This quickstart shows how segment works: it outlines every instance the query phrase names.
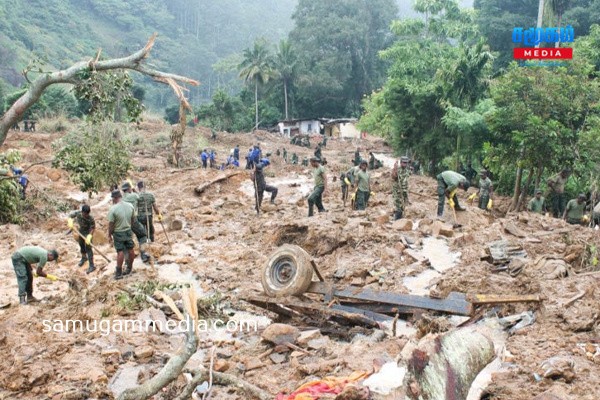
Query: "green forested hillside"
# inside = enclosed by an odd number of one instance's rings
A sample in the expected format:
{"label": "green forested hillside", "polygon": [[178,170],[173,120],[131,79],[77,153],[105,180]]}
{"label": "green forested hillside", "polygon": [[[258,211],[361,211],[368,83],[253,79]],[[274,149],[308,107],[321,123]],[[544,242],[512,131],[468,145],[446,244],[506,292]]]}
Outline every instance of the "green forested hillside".
{"label": "green forested hillside", "polygon": [[[153,32],[160,33],[151,61],[160,68],[197,79],[202,83],[189,94],[193,103],[199,104],[210,99],[218,87],[233,95],[242,86],[237,69],[243,49],[249,47],[256,38],[262,37],[275,44],[292,30],[294,23],[291,18],[299,0],[29,0],[2,0],[0,4],[0,93],[3,80],[6,92],[25,83],[20,71],[34,58],[43,58],[51,67],[61,68],[86,57],[91,57],[99,47],[108,58],[127,54],[143,45]],[[161,109],[173,102],[169,89],[156,85],[146,85],[146,105],[155,109]],[[415,0],[396,0],[402,17],[415,16],[412,6]],[[461,0],[462,5],[471,6],[473,0]]]}
{"label": "green forested hillside", "polygon": [[[111,57],[125,55],[142,46],[153,32],[159,32],[159,39],[153,51],[152,64],[171,72],[183,74],[199,80],[202,84],[190,94],[195,104],[210,98],[217,85],[235,90],[242,84],[237,78],[237,71],[228,71],[227,62],[221,62],[214,71],[213,65],[231,55],[238,54],[259,36],[275,43],[291,29],[290,17],[298,0],[263,0],[255,1],[233,0],[30,0],[3,0],[0,4],[0,78],[15,88],[24,82],[20,72],[33,57],[43,57],[52,67],[60,68],[86,57],[92,57],[100,46],[104,55]],[[147,106],[162,108],[171,101],[169,89],[154,85],[147,85]]]}

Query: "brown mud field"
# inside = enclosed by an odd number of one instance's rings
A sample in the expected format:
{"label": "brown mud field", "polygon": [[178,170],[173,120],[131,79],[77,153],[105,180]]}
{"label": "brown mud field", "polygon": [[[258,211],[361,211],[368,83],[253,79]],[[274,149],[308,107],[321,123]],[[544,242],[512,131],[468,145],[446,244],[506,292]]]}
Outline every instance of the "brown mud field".
{"label": "brown mud field", "polygon": [[[600,399],[600,275],[586,274],[596,269],[599,231],[524,212],[505,215],[508,199],[497,197],[494,211],[482,211],[465,200],[474,189],[458,194],[467,211],[456,213],[461,227],[452,229],[453,215],[446,209],[444,225],[434,220],[437,201],[435,179],[412,174],[406,220],[393,223],[390,169],[391,151],[380,139],[329,140],[323,154],[327,160],[329,189],[324,201],[327,211],[308,219],[305,199],[312,187],[311,168],[286,164],[274,154],[277,148],[297,153],[300,160],[313,154],[315,139],[311,149],[290,145],[288,140],[271,133],[239,134],[219,133],[215,141],[210,140],[210,129],[188,128],[184,141],[185,167],[179,170],[168,165],[169,143],[161,139],[170,128],[159,122],[146,122],[130,133],[144,139],[132,149],[133,164],[132,181],[144,180],[165,217],[164,223],[172,248],[156,220],[156,239],[150,250],[156,260],[153,266],[136,259],[133,274],[118,282],[112,279],[116,255],[107,238],[108,191],[87,199],[69,179],[69,173],[41,163],[28,170],[32,203],[25,225],[0,225],[0,370],[0,399],[98,399],[118,397],[126,388],[134,387],[153,377],[182,346],[186,335],[180,331],[139,332],[48,329],[49,321],[108,321],[176,318],[156,292],[168,293],[179,306],[182,286],[190,286],[198,297],[199,314],[208,321],[246,321],[257,329],[236,332],[215,326],[200,334],[198,350],[187,363],[183,374],[152,398],[173,399],[187,383],[186,372],[209,367],[212,359],[214,370],[232,375],[267,392],[274,399],[278,393],[289,393],[306,382],[327,376],[346,377],[357,371],[372,373],[386,363],[404,363],[418,341],[458,329],[460,324],[491,325],[505,317],[523,314],[521,326],[491,329],[496,358],[474,383],[469,399]],[[326,281],[340,286],[445,298],[450,292],[496,295],[539,295],[542,302],[490,305],[478,309],[474,319],[425,312],[377,329],[336,324],[317,314],[289,320],[240,300],[246,294],[262,294],[261,271],[271,252],[286,243],[302,246],[311,256]],[[253,186],[248,170],[213,184],[197,195],[194,189],[226,173],[218,170],[197,168],[198,142],[215,149],[221,163],[237,143],[242,161],[249,147],[257,142],[273,156],[265,174],[267,183],[280,188],[274,205],[265,197],[260,215],[255,212]],[[42,302],[19,307],[16,280],[10,255],[23,244],[59,249],[60,262],[47,264],[45,270],[64,279],[57,282],[34,278],[34,293]],[[342,203],[339,174],[349,168],[357,145],[364,157],[371,150],[384,160],[385,167],[371,172],[373,196],[366,211],[353,211]],[[90,204],[98,226],[94,241],[109,263],[96,253],[97,271],[87,276],[84,267],[78,269],[79,250],[66,225],[67,210],[75,210],[84,200]],[[52,144],[61,134],[11,132],[0,150],[17,149],[23,153],[22,167],[52,159]],[[287,323],[303,332],[292,349],[277,347],[260,337],[272,322]],[[370,386],[373,399],[404,399],[400,368],[383,384]],[[211,388],[212,400],[254,398],[239,387],[216,385]],[[505,250],[509,268],[498,269],[488,247],[493,243]]]}

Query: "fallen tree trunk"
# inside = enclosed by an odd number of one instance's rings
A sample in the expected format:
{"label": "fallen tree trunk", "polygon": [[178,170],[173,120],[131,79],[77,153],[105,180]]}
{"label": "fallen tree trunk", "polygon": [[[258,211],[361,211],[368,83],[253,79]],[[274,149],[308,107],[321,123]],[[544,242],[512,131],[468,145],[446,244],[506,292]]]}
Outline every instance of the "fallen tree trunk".
{"label": "fallen tree trunk", "polygon": [[458,400],[464,400],[467,396],[472,383],[481,370],[495,358],[494,345],[488,337],[472,329],[460,329],[438,337],[422,345],[414,351],[408,363],[407,374],[404,382],[408,398],[415,400],[431,400],[435,399]]}
{"label": "fallen tree trunk", "polygon": [[187,362],[197,350],[198,340],[195,330],[195,321],[188,313],[187,317],[188,329],[186,336],[186,341],[183,349],[177,354],[171,357],[167,363],[157,375],[137,387],[125,390],[118,398],[118,400],[143,400],[148,399],[177,378],[180,374]]}
{"label": "fallen tree trunk", "polygon": [[44,73],[28,85],[28,90],[10,107],[0,119],[0,146],[4,143],[9,129],[22,118],[23,114],[34,104],[38,101],[46,88],[52,84],[61,83],[78,84],[81,80],[80,76],[82,71],[104,71],[118,69],[127,69],[136,71],[148,76],[159,82],[167,84],[171,87],[180,101],[189,109],[192,109],[184,95],[185,89],[178,82],[197,86],[199,82],[189,78],[155,70],[146,66],[142,63],[148,56],[154,44],[157,35],[153,34],[144,48],[126,57],[106,60],[98,60],[99,54],[94,58],[87,61],[78,62],[66,69],[48,73]]}
{"label": "fallen tree trunk", "polygon": [[[249,398],[261,400],[269,400],[274,399],[272,395],[256,386],[242,380],[234,375],[213,371],[213,384],[237,389],[246,394]],[[174,400],[186,400],[190,398],[195,388],[203,382],[209,379],[209,370],[201,370],[199,371],[194,371],[194,375],[191,381],[187,384],[183,390]]]}
{"label": "fallen tree trunk", "polygon": [[202,194],[204,191],[212,185],[228,179],[234,176],[238,175],[242,173],[242,171],[234,171],[236,172],[227,173],[226,175],[222,175],[210,181],[198,186],[194,189],[195,193],[198,195]]}

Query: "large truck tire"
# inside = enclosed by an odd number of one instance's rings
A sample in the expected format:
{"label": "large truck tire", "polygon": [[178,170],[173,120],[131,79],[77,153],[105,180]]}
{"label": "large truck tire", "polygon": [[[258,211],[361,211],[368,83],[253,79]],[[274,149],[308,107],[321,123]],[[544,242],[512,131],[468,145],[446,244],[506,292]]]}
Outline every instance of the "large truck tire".
{"label": "large truck tire", "polygon": [[266,294],[270,296],[279,296],[300,295],[306,292],[312,280],[313,270],[310,261],[310,255],[303,249],[297,245],[285,244],[272,253],[263,268],[261,278],[263,288]]}

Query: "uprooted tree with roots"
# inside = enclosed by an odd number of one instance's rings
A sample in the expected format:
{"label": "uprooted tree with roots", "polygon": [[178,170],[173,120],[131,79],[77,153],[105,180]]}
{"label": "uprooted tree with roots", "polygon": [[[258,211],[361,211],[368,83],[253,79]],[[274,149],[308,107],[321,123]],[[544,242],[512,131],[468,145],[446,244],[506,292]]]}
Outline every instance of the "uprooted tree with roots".
{"label": "uprooted tree with roots", "polygon": [[[36,103],[49,86],[60,83],[76,85],[76,92],[90,103],[90,110],[94,112],[94,108],[103,107],[105,112],[115,110],[115,104],[120,103],[124,104],[130,120],[136,120],[141,112],[141,108],[134,100],[133,96],[118,91],[111,93],[117,98],[108,98],[112,91],[102,92],[100,75],[110,71],[114,72],[103,80],[126,82],[128,78],[122,71],[128,70],[137,71],[171,87],[178,98],[181,105],[180,110],[181,118],[185,118],[185,111],[191,111],[191,107],[184,94],[187,89],[181,85],[186,84],[197,86],[199,82],[189,78],[159,71],[151,68],[142,63],[148,57],[156,38],[155,33],[143,48],[126,57],[120,58],[100,60],[100,50],[95,57],[87,61],[78,62],[66,69],[53,72],[44,72],[33,81],[29,81],[27,74],[30,69],[25,69],[25,77],[29,83],[27,90],[0,118],[0,145],[3,144],[11,127],[22,119],[26,111]],[[179,165],[179,157],[185,124],[176,135],[172,135],[173,161],[175,165]]]}

